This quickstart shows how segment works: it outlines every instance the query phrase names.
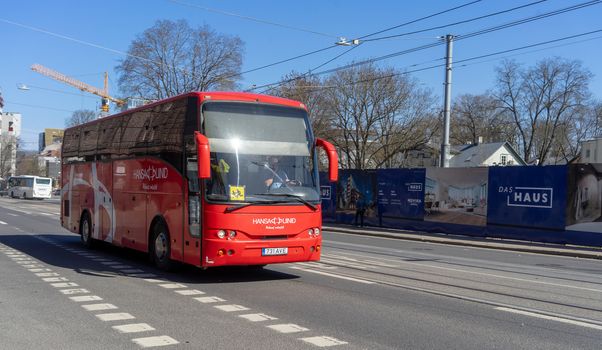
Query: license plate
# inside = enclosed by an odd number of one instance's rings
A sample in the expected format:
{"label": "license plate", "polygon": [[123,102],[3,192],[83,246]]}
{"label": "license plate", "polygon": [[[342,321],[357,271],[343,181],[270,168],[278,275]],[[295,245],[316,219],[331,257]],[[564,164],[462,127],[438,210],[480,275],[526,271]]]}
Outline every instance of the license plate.
{"label": "license plate", "polygon": [[288,253],[288,248],[284,247],[286,248],[262,248],[262,256],[285,255],[289,254]]}

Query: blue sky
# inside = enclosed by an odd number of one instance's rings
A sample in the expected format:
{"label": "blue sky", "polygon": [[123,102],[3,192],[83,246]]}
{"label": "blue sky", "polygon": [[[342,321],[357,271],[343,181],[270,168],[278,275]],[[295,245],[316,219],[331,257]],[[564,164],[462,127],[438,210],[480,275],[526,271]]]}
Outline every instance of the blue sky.
{"label": "blue sky", "polygon": [[[12,1],[4,0],[0,14],[0,41],[2,48],[0,59],[0,84],[6,104],[4,110],[22,113],[22,138],[26,149],[37,149],[37,134],[47,127],[62,128],[71,111],[84,108],[97,110],[99,98],[30,71],[31,64],[39,63],[98,87],[102,86],[104,70],[109,72],[111,95],[119,95],[114,68],[124,56],[119,53],[61,38],[27,28],[32,27],[117,51],[127,51],[128,45],[135,37],[160,19],[186,19],[193,27],[206,24],[221,33],[240,37],[246,43],[242,71],[251,69],[332,45],[340,36],[355,38],[470,2],[470,0],[436,1],[348,1],[307,0],[299,2],[262,0],[252,1],[162,0],[107,0],[100,2],[68,0],[40,1],[30,0]],[[456,42],[454,46],[454,61],[601,29],[602,3],[589,7],[499,31]],[[435,42],[436,37],[447,34],[460,35],[581,3],[586,1],[550,0],[520,10],[460,25],[394,39],[367,42],[320,69],[333,68],[351,62],[381,56]],[[602,32],[579,38],[516,52],[510,57],[526,65],[532,65],[543,58],[556,56],[579,60],[594,74],[590,89],[598,99],[602,99]],[[473,61],[467,66],[454,65],[452,96],[466,93],[479,94],[492,87],[495,79],[495,67],[505,55]],[[442,25],[491,13],[534,2],[536,0],[483,0],[468,7],[381,34],[390,35]],[[240,81],[242,88],[275,82],[291,71],[305,72],[344,52],[348,47],[337,47],[318,54],[244,75]],[[380,65],[410,70],[436,64],[445,56],[444,45],[381,61]],[[425,86],[442,97],[444,72],[441,67],[411,74]],[[290,29],[206,10],[200,6],[321,33]],[[17,84],[26,84],[31,90],[25,91],[17,89]],[[181,3],[193,4],[200,7],[188,6]]]}

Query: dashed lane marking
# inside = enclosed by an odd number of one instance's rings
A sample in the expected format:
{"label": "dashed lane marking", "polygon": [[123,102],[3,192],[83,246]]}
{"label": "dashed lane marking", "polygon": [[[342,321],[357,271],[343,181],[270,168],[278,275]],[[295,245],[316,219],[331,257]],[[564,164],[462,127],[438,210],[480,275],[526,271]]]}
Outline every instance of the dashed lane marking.
{"label": "dashed lane marking", "polygon": [[100,296],[92,295],[87,295],[83,296],[79,296],[69,297],[69,299],[75,302],[79,302],[98,301],[103,300]]}
{"label": "dashed lane marking", "polygon": [[94,315],[102,321],[115,321],[122,320],[132,319],[136,318],[132,315],[128,313],[102,313],[104,314],[100,314]]}
{"label": "dashed lane marking", "polygon": [[134,342],[144,348],[162,346],[178,344],[178,341],[168,336],[153,336],[155,337],[136,338],[131,340]]}
{"label": "dashed lane marking", "polygon": [[206,293],[195,289],[192,290],[176,290],[175,292],[181,295],[189,296],[194,295],[201,295]]}
{"label": "dashed lane marking", "polygon": [[145,270],[137,269],[122,269],[124,270],[119,270],[122,272],[127,274],[134,273],[143,273],[144,271]]}
{"label": "dashed lane marking", "polygon": [[28,271],[33,272],[41,272],[45,271],[49,272],[53,270],[52,269],[46,268],[31,268],[33,269],[28,269]]}
{"label": "dashed lane marking", "polygon": [[277,325],[272,325],[266,326],[269,328],[281,333],[293,333],[307,331],[310,329],[294,324],[275,324]]}
{"label": "dashed lane marking", "polygon": [[64,277],[46,277],[41,279],[45,282],[63,282],[70,281],[66,278]]}
{"label": "dashed lane marking", "polygon": [[209,297],[201,297],[193,298],[196,300],[202,303],[213,303],[226,301],[226,300],[219,297],[211,296]]}
{"label": "dashed lane marking", "polygon": [[184,285],[179,283],[169,283],[165,284],[159,284],[160,287],[168,289],[186,288],[187,286]]}
{"label": "dashed lane marking", "polygon": [[233,304],[228,304],[230,305],[221,305],[213,306],[216,308],[225,312],[230,312],[245,311],[250,309],[246,307],[245,306]]}
{"label": "dashed lane marking", "polygon": [[7,225],[7,223],[3,221],[0,221],[0,224],[3,225]]}
{"label": "dashed lane marking", "polygon": [[5,213],[7,214],[14,217],[18,217],[19,215],[18,214],[10,213]]}
{"label": "dashed lane marking", "polygon": [[146,278],[148,279],[144,279],[144,281],[152,283],[163,283],[167,282],[166,280],[150,278]]}
{"label": "dashed lane marking", "polygon": [[112,304],[106,303],[100,303],[98,304],[93,304],[81,305],[82,307],[88,311],[99,311],[106,310],[117,309],[118,307]]}
{"label": "dashed lane marking", "polygon": [[51,283],[51,287],[52,286],[56,288],[60,288],[75,287],[80,286],[76,283],[72,282],[66,282],[62,283]]}
{"label": "dashed lane marking", "polygon": [[82,288],[76,288],[74,289],[66,289],[60,290],[61,293],[67,295],[82,294],[86,294],[90,293],[90,291],[86,289]]}
{"label": "dashed lane marking", "polygon": [[156,329],[145,323],[137,323],[133,324],[128,324],[116,326],[111,327],[121,333],[134,333],[148,331],[152,331]]}
{"label": "dashed lane marking", "polygon": [[40,273],[35,273],[36,276],[41,277],[46,277],[61,276],[58,273],[54,272],[38,272]]}
{"label": "dashed lane marking", "polygon": [[327,347],[347,344],[349,343],[342,341],[335,338],[324,336],[316,336],[318,337],[314,337],[300,338],[299,339],[306,342],[319,347]]}
{"label": "dashed lane marking", "polygon": [[238,316],[252,322],[257,322],[273,320],[277,320],[278,318],[261,313],[258,313],[254,314],[250,314],[240,315]]}

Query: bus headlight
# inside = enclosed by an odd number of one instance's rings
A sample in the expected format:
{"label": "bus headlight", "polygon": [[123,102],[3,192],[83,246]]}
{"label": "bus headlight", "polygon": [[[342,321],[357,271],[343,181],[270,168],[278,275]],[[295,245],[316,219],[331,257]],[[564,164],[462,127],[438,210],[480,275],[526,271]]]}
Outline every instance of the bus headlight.
{"label": "bus headlight", "polygon": [[226,234],[226,231],[224,230],[219,230],[217,233],[218,238],[222,239],[225,238]]}
{"label": "bus headlight", "polygon": [[314,230],[314,234],[315,236],[319,236],[320,234],[320,230],[319,228],[315,228]]}
{"label": "bus headlight", "polygon": [[234,231],[229,231],[229,238],[231,238],[231,239],[236,237],[236,232]]}

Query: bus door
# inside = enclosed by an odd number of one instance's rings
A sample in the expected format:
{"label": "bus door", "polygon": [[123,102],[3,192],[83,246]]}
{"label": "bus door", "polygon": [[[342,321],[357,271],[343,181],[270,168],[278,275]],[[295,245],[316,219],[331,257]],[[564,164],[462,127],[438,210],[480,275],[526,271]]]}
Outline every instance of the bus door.
{"label": "bus door", "polygon": [[200,196],[200,180],[198,179],[197,162],[197,158],[188,158],[187,162],[188,194],[188,204],[182,207],[189,212],[183,214],[184,221],[184,262],[198,266],[201,266],[201,236],[200,238],[201,227],[202,200]]}
{"label": "bus door", "polygon": [[112,242],[114,238],[115,228],[115,220],[112,193],[113,193],[112,178],[112,162],[101,162],[97,163],[97,168],[98,188],[96,188],[98,197],[96,204],[99,215],[99,219],[98,226],[100,235],[98,239],[109,242]]}

